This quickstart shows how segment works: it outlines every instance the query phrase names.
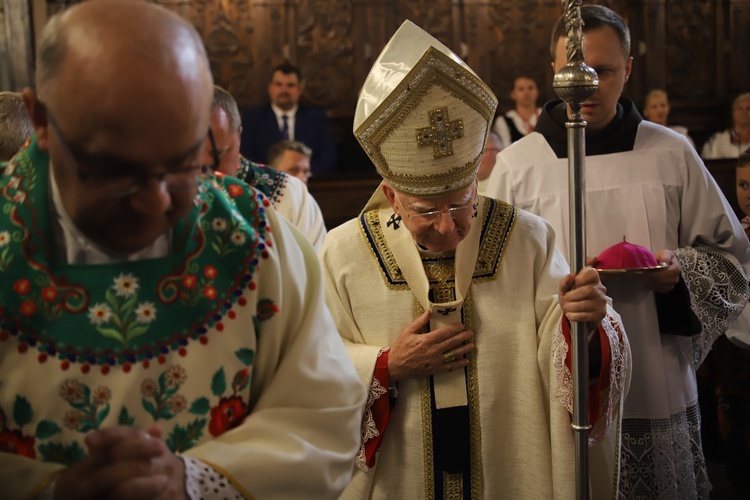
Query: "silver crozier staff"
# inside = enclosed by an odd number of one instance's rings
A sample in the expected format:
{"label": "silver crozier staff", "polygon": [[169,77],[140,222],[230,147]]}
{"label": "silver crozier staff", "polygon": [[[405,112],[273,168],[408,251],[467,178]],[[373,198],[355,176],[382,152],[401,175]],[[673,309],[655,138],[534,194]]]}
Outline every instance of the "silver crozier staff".
{"label": "silver crozier staff", "polygon": [[[570,242],[570,267],[575,272],[579,272],[586,264],[585,174],[585,122],[580,112],[582,103],[597,91],[598,79],[596,72],[584,63],[582,21],[580,12],[581,0],[563,0],[567,43],[567,63],[554,77],[553,86],[557,94],[569,107],[570,115],[566,124],[568,135]],[[588,345],[585,323],[574,321],[572,333],[573,393],[573,422],[576,456],[576,494],[578,499],[588,499],[588,437],[591,426],[588,421]]]}

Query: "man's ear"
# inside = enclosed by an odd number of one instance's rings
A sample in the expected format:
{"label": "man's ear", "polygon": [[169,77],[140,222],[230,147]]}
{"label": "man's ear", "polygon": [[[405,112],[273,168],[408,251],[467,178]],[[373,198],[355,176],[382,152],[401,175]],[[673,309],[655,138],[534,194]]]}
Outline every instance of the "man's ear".
{"label": "man's ear", "polygon": [[396,202],[395,197],[395,191],[386,181],[382,185],[382,190],[388,201],[393,211],[399,215],[404,215],[399,213],[400,208]]}
{"label": "man's ear", "polygon": [[49,141],[49,129],[47,116],[45,106],[39,100],[35,92],[30,88],[25,88],[22,92],[24,103],[26,108],[37,138],[37,143],[41,150],[48,151]]}
{"label": "man's ear", "polygon": [[632,69],[633,57],[628,57],[627,62],[626,60],[625,77],[625,83],[627,83]]}

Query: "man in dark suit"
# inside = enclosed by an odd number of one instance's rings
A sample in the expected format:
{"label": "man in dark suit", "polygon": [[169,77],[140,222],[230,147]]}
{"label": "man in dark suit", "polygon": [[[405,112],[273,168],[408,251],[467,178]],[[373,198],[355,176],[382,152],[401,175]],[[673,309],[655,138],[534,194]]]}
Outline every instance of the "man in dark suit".
{"label": "man in dark suit", "polygon": [[242,116],[243,129],[241,140],[241,153],[253,162],[266,163],[268,150],[276,143],[283,140],[291,140],[303,143],[314,151],[310,165],[314,174],[328,173],[334,169],[336,162],[336,151],[330,125],[324,109],[298,103],[304,89],[301,74],[298,68],[285,62],[274,68],[268,88],[270,103],[259,107],[247,109]]}

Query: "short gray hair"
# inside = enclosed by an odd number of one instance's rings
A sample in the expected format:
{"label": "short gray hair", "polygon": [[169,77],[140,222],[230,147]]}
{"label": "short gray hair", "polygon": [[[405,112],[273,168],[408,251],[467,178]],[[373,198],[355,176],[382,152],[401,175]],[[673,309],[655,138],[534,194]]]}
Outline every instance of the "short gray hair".
{"label": "short gray hair", "polygon": [[218,108],[224,109],[228,117],[230,129],[235,132],[239,132],[242,124],[240,114],[237,103],[233,97],[229,92],[217,85],[214,85],[214,93],[212,107],[211,109],[212,113]]}
{"label": "short gray hair", "polygon": [[268,164],[272,166],[278,162],[287,150],[293,151],[304,155],[311,159],[313,153],[312,149],[305,145],[303,142],[284,140],[273,145],[269,150],[267,156]]}
{"label": "short gray hair", "polygon": [[13,92],[0,92],[0,161],[5,161],[11,158],[15,153],[19,151],[24,144],[31,136],[33,132],[33,127],[29,117],[21,94]]}
{"label": "short gray hair", "polygon": [[750,99],[750,92],[746,92],[739,95],[733,100],[732,107],[732,112],[736,109],[740,102]]}

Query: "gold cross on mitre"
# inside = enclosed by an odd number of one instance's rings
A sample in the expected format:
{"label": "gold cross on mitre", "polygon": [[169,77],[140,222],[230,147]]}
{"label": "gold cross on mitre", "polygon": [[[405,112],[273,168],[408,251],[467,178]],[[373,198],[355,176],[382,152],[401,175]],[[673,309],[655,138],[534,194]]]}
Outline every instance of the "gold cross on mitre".
{"label": "gold cross on mitre", "polygon": [[433,145],[433,158],[436,159],[453,155],[452,140],[464,138],[463,119],[460,118],[453,121],[449,121],[448,111],[447,107],[428,112],[429,116],[430,126],[417,129],[417,139],[418,147]]}

